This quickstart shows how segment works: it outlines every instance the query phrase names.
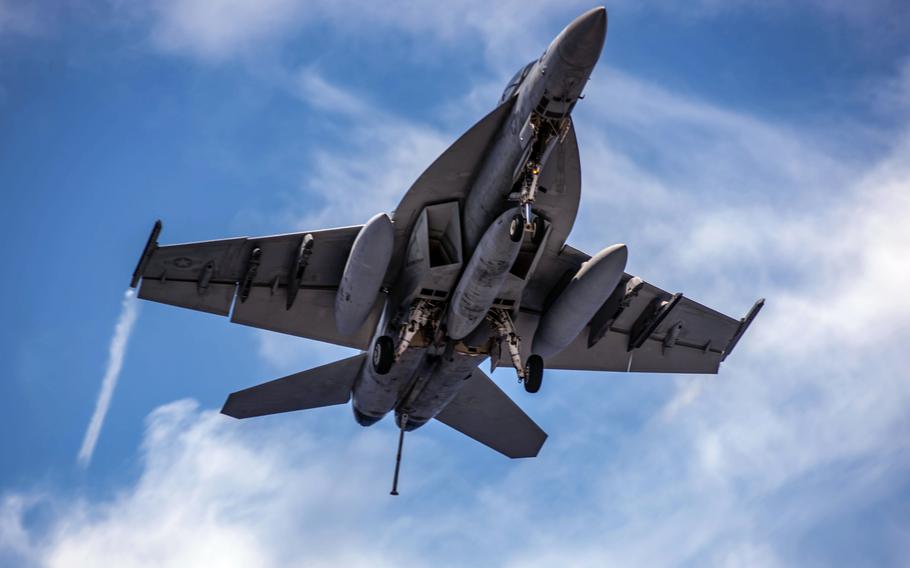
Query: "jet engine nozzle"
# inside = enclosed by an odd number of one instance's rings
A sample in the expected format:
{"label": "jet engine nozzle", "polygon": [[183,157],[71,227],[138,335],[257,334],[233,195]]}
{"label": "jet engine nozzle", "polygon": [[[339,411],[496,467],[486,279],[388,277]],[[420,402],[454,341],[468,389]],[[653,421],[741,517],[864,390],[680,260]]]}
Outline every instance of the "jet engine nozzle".
{"label": "jet engine nozzle", "polygon": [[542,317],[534,338],[532,352],[541,355],[545,360],[566,348],[584,328],[611,294],[623,276],[628,254],[626,244],[617,244],[606,248],[581,265],[576,274]]}

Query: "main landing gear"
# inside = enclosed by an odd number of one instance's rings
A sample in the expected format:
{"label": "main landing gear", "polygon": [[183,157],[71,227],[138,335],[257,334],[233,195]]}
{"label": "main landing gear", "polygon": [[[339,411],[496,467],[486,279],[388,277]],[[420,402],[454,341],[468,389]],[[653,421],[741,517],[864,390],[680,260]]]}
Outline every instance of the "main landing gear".
{"label": "main landing gear", "polygon": [[535,354],[529,357],[526,363],[525,368],[524,387],[527,392],[532,393],[537,393],[541,387],[543,376],[544,366],[542,357]]}
{"label": "main landing gear", "polygon": [[409,310],[408,318],[400,328],[397,347],[393,338],[386,335],[378,337],[374,346],[372,356],[372,363],[375,372],[380,375],[385,375],[390,371],[392,366],[406,351],[421,331],[428,327],[434,330],[438,325],[438,320],[442,310],[438,303],[425,299],[418,299]]}
{"label": "main landing gear", "polygon": [[392,366],[395,360],[394,342],[391,337],[383,335],[377,338],[373,348],[372,357],[372,364],[375,372],[380,375],[384,375],[388,373]]}
{"label": "main landing gear", "polygon": [[518,376],[518,380],[523,383],[526,391],[534,394],[540,390],[543,378],[544,364],[542,357],[535,354],[530,356],[525,364],[522,363],[520,352],[521,340],[516,331],[509,312],[503,309],[492,308],[487,316],[489,321],[500,336],[500,341],[504,340],[508,348],[512,362]]}

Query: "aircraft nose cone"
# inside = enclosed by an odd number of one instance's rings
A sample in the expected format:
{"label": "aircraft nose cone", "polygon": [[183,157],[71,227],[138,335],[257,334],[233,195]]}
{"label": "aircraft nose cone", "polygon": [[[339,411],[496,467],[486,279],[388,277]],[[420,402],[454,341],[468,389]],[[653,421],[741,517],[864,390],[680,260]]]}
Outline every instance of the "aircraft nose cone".
{"label": "aircraft nose cone", "polygon": [[558,51],[562,59],[571,65],[577,67],[593,67],[596,63],[602,50],[605,38],[607,26],[607,12],[603,6],[593,9],[581,15],[572,22],[563,30],[558,46]]}

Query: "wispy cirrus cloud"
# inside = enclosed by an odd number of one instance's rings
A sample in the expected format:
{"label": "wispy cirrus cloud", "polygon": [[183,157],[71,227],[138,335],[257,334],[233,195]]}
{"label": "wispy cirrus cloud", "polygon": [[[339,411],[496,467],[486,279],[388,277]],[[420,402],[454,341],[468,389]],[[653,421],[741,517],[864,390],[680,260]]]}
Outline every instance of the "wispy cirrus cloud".
{"label": "wispy cirrus cloud", "polygon": [[48,22],[44,12],[39,5],[5,0],[0,0],[0,38],[12,35],[21,35],[30,36],[43,34],[46,30]]}
{"label": "wispy cirrus cloud", "polygon": [[[401,0],[379,3],[365,3],[354,0],[327,1],[321,0],[164,0],[150,9],[134,7],[132,12],[148,25],[151,44],[161,52],[185,56],[207,63],[219,63],[263,54],[310,27],[330,26],[340,34],[360,38],[387,32],[401,33],[421,39],[423,49],[414,53],[419,58],[425,49],[455,47],[467,39],[477,40],[489,63],[499,68],[505,63],[515,65],[507,54],[517,52],[535,53],[541,49],[541,31],[567,25],[575,15],[598,4],[582,0],[561,3],[509,0],[493,4],[479,0],[460,0],[444,4],[412,2]],[[805,0],[794,2],[742,0],[734,2],[700,0],[682,5],[676,2],[649,3],[648,10],[685,20],[697,21],[748,11],[768,16],[784,17],[795,7],[827,18],[859,35],[868,44],[905,42],[909,34],[902,24],[909,12],[904,2],[897,0],[878,0],[867,2]],[[640,3],[624,0],[608,4],[607,9],[617,8],[625,13],[643,9]]]}
{"label": "wispy cirrus cloud", "polygon": [[306,13],[306,4],[295,0],[267,0],[256,2],[244,0],[168,0],[147,8],[152,21],[151,40],[153,45],[164,52],[188,54],[202,61],[219,62],[269,46],[283,38],[297,27]]}
{"label": "wispy cirrus cloud", "polygon": [[[530,6],[525,2],[510,1],[493,4],[470,0],[445,5],[397,1],[380,4],[358,2],[351,0],[336,1],[267,0],[261,3],[247,0],[168,0],[149,10],[138,10],[138,14],[149,22],[152,45],[167,53],[185,55],[204,62],[216,63],[261,53],[292,37],[294,33],[312,26],[331,25],[338,33],[353,35],[376,34],[377,30],[401,32],[423,38],[428,45],[452,45],[466,36],[480,36],[492,55],[494,48],[531,40],[530,29],[537,29],[554,13],[572,12],[572,6],[557,6],[543,2]],[[584,2],[573,2],[578,7]]]}

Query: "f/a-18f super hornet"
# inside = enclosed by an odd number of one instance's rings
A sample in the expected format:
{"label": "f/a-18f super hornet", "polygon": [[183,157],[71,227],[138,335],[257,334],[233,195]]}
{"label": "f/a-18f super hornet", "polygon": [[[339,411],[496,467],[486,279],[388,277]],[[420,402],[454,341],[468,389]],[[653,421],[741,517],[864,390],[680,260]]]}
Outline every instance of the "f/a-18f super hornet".
{"label": "f/a-18f super hornet", "polygon": [[668,293],[626,272],[627,246],[616,243],[591,256],[565,244],[576,217],[581,189],[579,153],[571,114],[602,51],[608,16],[602,7],[579,16],[560,33],[539,58],[522,67],[509,82],[497,106],[442,153],[414,183],[391,214],[380,213],[362,225],[254,238],[242,237],[159,247],[160,221],[156,223],[131,281],[141,298],[231,317],[232,322],[354,348],[361,354],[230,394],[221,412],[239,419],[352,402],[354,418],[368,427],[392,411],[400,431],[395,490],[403,435],[435,419],[512,458],[536,456],[547,436],[478,366],[489,358],[491,369],[510,364],[529,393],[539,391],[545,368],[629,372],[716,373],[763,305],[760,299],[742,320],[733,319],[678,294]]}

